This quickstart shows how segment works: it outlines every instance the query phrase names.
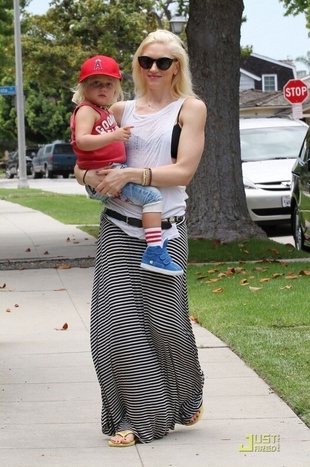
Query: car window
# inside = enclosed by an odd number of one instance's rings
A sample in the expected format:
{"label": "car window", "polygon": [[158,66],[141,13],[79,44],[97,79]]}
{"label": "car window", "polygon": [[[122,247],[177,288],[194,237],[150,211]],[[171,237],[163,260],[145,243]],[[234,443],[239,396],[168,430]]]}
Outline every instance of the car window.
{"label": "car window", "polygon": [[54,154],[69,154],[73,153],[73,149],[71,145],[67,144],[56,144],[54,148]]}
{"label": "car window", "polygon": [[310,161],[310,132],[308,129],[308,132],[302,146],[299,157],[305,164],[309,159]]}
{"label": "car window", "polygon": [[246,129],[241,129],[240,133],[241,155],[241,159],[243,162],[273,159],[281,159],[296,158],[298,154],[307,129],[306,127],[278,127],[280,128]]}

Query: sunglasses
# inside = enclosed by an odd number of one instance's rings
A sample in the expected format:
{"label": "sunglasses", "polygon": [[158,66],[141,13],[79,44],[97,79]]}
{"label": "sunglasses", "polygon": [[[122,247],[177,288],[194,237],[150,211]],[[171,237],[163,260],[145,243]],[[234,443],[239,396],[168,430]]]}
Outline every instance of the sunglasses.
{"label": "sunglasses", "polygon": [[140,67],[147,70],[152,68],[154,62],[155,62],[158,69],[164,71],[169,69],[174,61],[176,61],[176,59],[168,58],[169,57],[164,57],[156,59],[146,56],[140,56],[139,55],[138,60]]}

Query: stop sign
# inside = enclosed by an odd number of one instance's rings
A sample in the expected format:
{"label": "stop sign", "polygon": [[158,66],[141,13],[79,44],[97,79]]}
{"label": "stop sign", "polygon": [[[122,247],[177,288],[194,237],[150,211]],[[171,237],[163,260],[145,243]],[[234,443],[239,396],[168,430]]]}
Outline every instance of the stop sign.
{"label": "stop sign", "polygon": [[292,104],[296,104],[301,103],[307,98],[309,94],[307,86],[302,80],[298,79],[290,79],[285,85],[283,89],[284,97],[284,98]]}

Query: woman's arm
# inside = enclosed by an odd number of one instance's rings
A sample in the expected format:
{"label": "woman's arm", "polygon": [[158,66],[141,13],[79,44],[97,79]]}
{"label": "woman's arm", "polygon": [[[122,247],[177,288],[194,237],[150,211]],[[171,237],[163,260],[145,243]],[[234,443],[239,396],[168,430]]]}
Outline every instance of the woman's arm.
{"label": "woman's arm", "polygon": [[[205,128],[207,112],[205,104],[201,100],[194,98],[190,98],[185,101],[181,111],[179,120],[182,127],[178,149],[177,162],[174,164],[156,167],[152,168],[152,185],[157,187],[176,186],[180,185],[184,186],[188,185],[195,173],[199,164],[203,151],[205,139]],[[131,182],[141,184],[143,180],[143,169],[138,168],[129,167],[121,170],[99,170],[97,174],[105,175],[104,181],[100,182],[97,188],[102,192],[107,192],[114,193],[119,192],[126,183]]]}

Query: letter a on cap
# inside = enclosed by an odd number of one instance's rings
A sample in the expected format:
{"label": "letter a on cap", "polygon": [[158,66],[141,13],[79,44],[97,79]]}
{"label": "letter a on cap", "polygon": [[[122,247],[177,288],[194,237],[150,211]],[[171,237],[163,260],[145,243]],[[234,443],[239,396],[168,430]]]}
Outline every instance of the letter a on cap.
{"label": "letter a on cap", "polygon": [[94,63],[94,70],[100,70],[104,69],[102,67],[102,63],[101,59],[96,59]]}

